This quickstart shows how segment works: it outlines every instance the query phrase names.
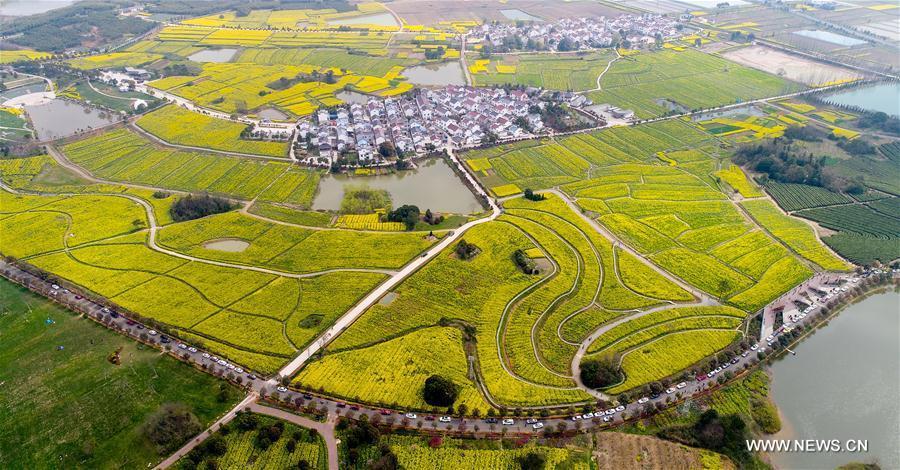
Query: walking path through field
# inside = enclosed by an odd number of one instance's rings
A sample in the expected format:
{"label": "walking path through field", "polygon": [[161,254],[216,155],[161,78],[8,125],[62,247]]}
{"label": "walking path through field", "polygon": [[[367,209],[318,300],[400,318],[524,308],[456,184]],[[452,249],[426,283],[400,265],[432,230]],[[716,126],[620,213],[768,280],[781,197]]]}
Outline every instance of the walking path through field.
{"label": "walking path through field", "polygon": [[283,377],[291,377],[316,353],[347,328],[383,296],[461,237],[464,232],[473,227],[496,219],[501,213],[501,209],[488,195],[477,180],[454,154],[449,145],[446,149],[451,160],[465,176],[472,187],[476,188],[477,196],[483,196],[488,202],[492,211],[489,217],[473,220],[450,232],[436,245],[432,246],[429,251],[409,263],[372,291],[347,312],[343,315],[304,350],[279,371],[279,375]]}
{"label": "walking path through field", "polygon": [[254,402],[249,404],[248,408],[252,412],[270,416],[287,421],[305,428],[312,429],[319,433],[325,441],[328,454],[328,470],[338,470],[338,442],[335,436],[334,427],[337,417],[335,414],[329,414],[326,422],[320,422],[279,409],[266,406]]}

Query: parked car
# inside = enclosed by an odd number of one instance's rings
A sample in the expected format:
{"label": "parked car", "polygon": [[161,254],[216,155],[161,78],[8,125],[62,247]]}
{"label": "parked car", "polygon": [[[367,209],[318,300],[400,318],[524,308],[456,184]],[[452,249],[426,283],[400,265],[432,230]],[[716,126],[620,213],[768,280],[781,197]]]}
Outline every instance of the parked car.
{"label": "parked car", "polygon": [[250,380],[256,380],[257,377],[253,374],[248,374],[247,377]]}
{"label": "parked car", "polygon": [[494,418],[486,418],[484,421],[489,424],[493,424],[498,423],[498,419]]}
{"label": "parked car", "polygon": [[612,421],[613,418],[610,416],[605,416],[602,418],[603,422],[604,422],[608,423]]}
{"label": "parked car", "polygon": [[686,382],[681,382],[676,385],[677,390],[678,389],[683,389],[687,386]]}
{"label": "parked car", "polygon": [[677,389],[671,387],[666,390],[666,394],[671,394],[675,392],[676,390]]}
{"label": "parked car", "polygon": [[515,423],[515,420],[510,418],[505,418],[507,419],[503,419],[502,424],[507,426],[516,424]]}
{"label": "parked car", "polygon": [[758,349],[759,347],[759,345],[757,344],[753,344],[750,349],[754,351]]}
{"label": "parked car", "polygon": [[538,420],[534,418],[529,418],[527,419],[526,420],[526,424],[534,424],[538,422]]}
{"label": "parked car", "polygon": [[438,420],[442,423],[450,423],[452,420],[453,419],[449,416],[441,416]]}
{"label": "parked car", "polygon": [[279,392],[282,393],[284,393],[288,391],[288,389],[287,388],[283,386],[280,386],[275,389]]}
{"label": "parked car", "polygon": [[588,420],[586,419],[591,419],[594,417],[594,413],[587,413],[582,415],[582,419]]}
{"label": "parked car", "polygon": [[648,402],[649,400],[649,398],[647,397],[643,397],[638,400],[638,404],[643,404]]}
{"label": "parked car", "polygon": [[412,420],[417,419],[417,415],[414,413],[413,413],[410,412],[405,414],[405,418]]}
{"label": "parked car", "polygon": [[157,335],[157,331],[155,330],[149,330],[148,333],[150,336],[154,336]]}
{"label": "parked car", "polygon": [[697,382],[698,381],[703,381],[707,380],[708,376],[705,374],[701,374],[696,377]]}
{"label": "parked car", "polygon": [[[189,346],[188,351],[192,353],[197,353],[198,351],[199,350],[195,347],[190,347]],[[240,372],[242,372],[241,370]]]}
{"label": "parked car", "polygon": [[207,359],[211,357],[209,353],[203,353],[202,356],[203,358],[207,358]]}
{"label": "parked car", "polygon": [[539,422],[532,424],[532,428],[535,430],[538,430],[543,428],[544,426],[544,424]]}

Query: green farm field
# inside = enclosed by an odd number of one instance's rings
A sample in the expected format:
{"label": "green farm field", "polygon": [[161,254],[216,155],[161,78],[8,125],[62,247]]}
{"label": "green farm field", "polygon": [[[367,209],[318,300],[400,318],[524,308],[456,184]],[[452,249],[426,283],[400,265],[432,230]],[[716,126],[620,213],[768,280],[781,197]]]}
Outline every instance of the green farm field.
{"label": "green farm field", "polygon": [[288,142],[253,140],[244,139],[240,136],[246,125],[235,122],[218,119],[202,114],[190,111],[175,105],[169,105],[144,115],[135,122],[142,129],[169,143],[244,153],[287,158]]}
{"label": "green farm field", "polygon": [[685,110],[690,110],[730,104],[755,99],[781,95],[802,90],[804,86],[767,73],[746,67],[714,55],[692,50],[676,51],[667,49],[654,52],[642,52],[627,56],[615,62],[601,80],[601,91],[592,91],[587,95],[596,103],[609,103],[622,108],[633,110],[639,118],[645,119],[663,115],[670,110],[663,101],[673,102]]}
{"label": "green farm field", "polygon": [[99,178],[126,183],[133,183],[181,191],[200,191],[242,199],[287,203],[300,208],[305,208],[311,205],[321,175],[319,171],[296,168],[286,161],[264,160],[200,152],[184,151],[157,145],[134,132],[126,129],[119,129],[62,146],[61,151],[73,162],[83,167]]}
{"label": "green farm field", "polygon": [[[543,53],[506,55],[491,59],[483,71],[473,72],[472,76],[476,85],[485,86],[509,84],[541,87],[549,90],[572,91],[583,91],[595,89],[597,85],[597,78],[615,56],[613,51],[606,49],[599,52],[547,54]],[[473,55],[468,61],[474,64],[479,58]]]}
{"label": "green farm field", "polygon": [[[141,468],[155,466],[170,450],[159,451],[143,434],[141,427],[163,404],[174,403],[186,406],[198,419],[200,425],[205,427],[234,405],[241,396],[238,390],[177,360],[111,331],[105,327],[66,310],[2,278],[0,282],[0,295],[3,299],[0,327],[4,333],[3,346],[0,350],[0,380],[4,385],[4,412],[0,417],[0,466],[7,468]],[[106,358],[118,350],[122,365],[113,365]],[[224,390],[221,400],[216,392],[222,385]]]}
{"label": "green farm field", "polygon": [[[0,250],[107,298],[132,313],[249,368],[266,373],[274,371],[319,334],[356,301],[387,277],[383,272],[364,267],[369,262],[386,262],[395,268],[418,254],[424,246],[419,234],[368,233],[338,230],[316,231],[281,225],[272,233],[273,224],[246,216],[244,225],[214,223],[209,230],[198,229],[195,222],[179,223],[166,227],[165,232],[177,233],[187,227],[193,236],[172,249],[199,256],[192,260],[187,254],[179,257],[157,251],[147,245],[147,216],[143,208],[123,196],[87,194],[67,197],[14,195],[1,192],[3,218],[0,224],[5,240],[28,240],[20,244],[3,243]],[[210,265],[203,256],[213,257],[214,250],[191,249],[192,239],[201,244],[208,239],[248,237],[251,227],[268,234],[268,239],[256,241],[275,255],[279,239],[283,250],[304,239],[308,250],[320,255],[319,262],[300,254],[283,254],[283,275],[246,269],[238,262],[232,267]],[[409,258],[399,259],[404,250],[393,251],[393,258],[357,256],[378,252],[380,243],[396,249],[406,245]],[[376,243],[371,247],[339,248],[371,239]],[[222,217],[244,217],[233,212]],[[302,276],[292,274],[290,269],[306,273]]]}

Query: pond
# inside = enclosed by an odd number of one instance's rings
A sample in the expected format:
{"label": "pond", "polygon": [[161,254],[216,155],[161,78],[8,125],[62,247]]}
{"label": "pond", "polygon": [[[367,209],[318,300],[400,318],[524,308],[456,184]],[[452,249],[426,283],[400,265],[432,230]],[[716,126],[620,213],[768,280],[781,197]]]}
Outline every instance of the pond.
{"label": "pond", "polygon": [[530,21],[541,22],[544,20],[540,18],[527,13],[519,9],[504,9],[499,12],[507,18],[513,20],[517,20]]}
{"label": "pond", "polygon": [[315,210],[336,210],[340,209],[345,187],[349,185],[366,185],[372,188],[387,190],[391,196],[394,208],[406,204],[417,205],[422,211],[429,209],[436,211],[463,214],[477,213],[483,210],[477,199],[443,159],[435,158],[417,162],[420,168],[386,175],[366,176],[328,175],[320,181],[319,189],[311,207]]}
{"label": "pond", "polygon": [[416,85],[429,86],[466,85],[465,76],[459,61],[451,61],[438,64],[421,65],[407,68],[401,74],[407,78],[409,82]]}
{"label": "pond", "polygon": [[238,239],[232,239],[226,238],[224,239],[211,240],[203,243],[203,247],[210,250],[214,250],[226,252],[244,252],[250,245],[250,243],[244,240]]}
{"label": "pond", "polygon": [[344,90],[335,94],[335,97],[347,103],[366,104],[370,98],[370,96],[365,94],[353,91],[348,90]]}
{"label": "pond", "polygon": [[844,309],[825,327],[795,346],[796,356],[788,356],[772,365],[771,370],[773,378],[771,395],[782,415],[782,430],[768,439],[837,439],[844,443],[849,439],[868,439],[868,453],[802,452],[768,453],[776,468],[834,468],[852,461],[878,461],[882,468],[900,468],[900,432],[900,337],[900,295],[895,291],[871,295]]}
{"label": "pond", "polygon": [[792,33],[797,35],[811,38],[843,46],[853,46],[867,43],[865,41],[827,31],[817,30],[799,30]]}
{"label": "pond", "polygon": [[25,110],[32,122],[38,137],[42,140],[55,139],[68,136],[80,131],[86,131],[119,121],[119,117],[95,108],[61,99],[54,99],[45,104],[26,106]]}
{"label": "pond", "polygon": [[900,82],[890,82],[871,86],[855,88],[850,90],[837,92],[824,97],[826,101],[836,104],[855,106],[871,111],[880,112],[895,116],[900,117]]}
{"label": "pond", "polygon": [[352,17],[348,18],[339,18],[332,20],[326,22],[330,25],[368,25],[391,26],[400,26],[392,14],[388,12],[378,13]]}
{"label": "pond", "polygon": [[691,119],[694,121],[704,121],[712,119],[725,117],[730,118],[752,116],[762,117],[767,114],[756,106],[749,105],[745,107],[738,107],[692,115]]}
{"label": "pond", "polygon": [[224,48],[220,49],[205,49],[188,56],[188,59],[195,62],[223,63],[228,62],[233,58],[237,51],[237,49]]}
{"label": "pond", "polygon": [[256,113],[260,119],[266,119],[274,121],[287,120],[289,116],[277,109],[273,108],[263,108]]}

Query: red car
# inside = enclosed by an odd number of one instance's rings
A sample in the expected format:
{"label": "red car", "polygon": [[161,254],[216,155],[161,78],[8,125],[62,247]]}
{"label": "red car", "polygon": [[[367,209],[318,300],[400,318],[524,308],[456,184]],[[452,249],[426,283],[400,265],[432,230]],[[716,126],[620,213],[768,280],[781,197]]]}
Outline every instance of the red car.
{"label": "red car", "polygon": [[696,380],[701,381],[703,381],[707,379],[708,377],[707,375],[703,374],[696,376]]}
{"label": "red car", "polygon": [[383,409],[381,411],[380,409],[380,414],[383,415],[390,415],[393,413],[389,410]]}

